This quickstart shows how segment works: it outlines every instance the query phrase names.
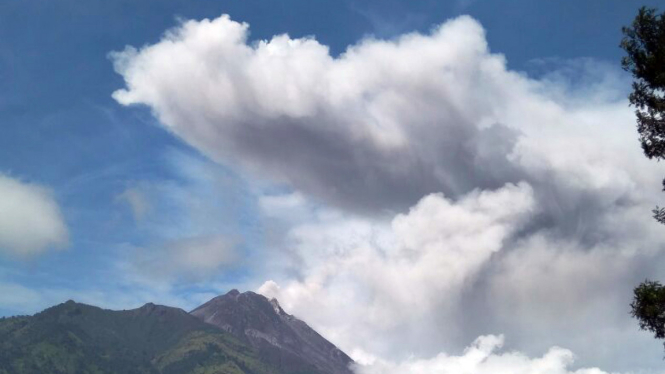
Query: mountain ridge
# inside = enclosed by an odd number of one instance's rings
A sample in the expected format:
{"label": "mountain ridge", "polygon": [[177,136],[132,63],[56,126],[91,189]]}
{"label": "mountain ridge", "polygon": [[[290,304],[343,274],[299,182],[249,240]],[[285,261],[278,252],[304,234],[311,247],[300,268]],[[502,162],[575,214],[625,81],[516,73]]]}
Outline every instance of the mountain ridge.
{"label": "mountain ridge", "polygon": [[[258,325],[250,332],[251,338],[245,335],[247,321],[265,320],[266,316],[273,319],[263,327],[269,327],[273,322],[278,326],[289,318],[307,324],[284,312],[276,300],[270,302],[263,296],[253,293],[242,293],[234,289],[230,294],[258,302],[260,309],[245,308],[237,326],[229,326],[225,329],[205,321],[192,313],[209,303],[194,309],[191,313],[179,308],[148,303],[134,309],[110,310],[69,300],[53,306],[31,316],[17,316],[0,319],[0,374],[67,374],[71,373],[110,374],[320,374],[339,374],[320,362],[308,360],[281,346],[283,342],[278,330],[262,329]],[[226,300],[228,293],[212,299]],[[217,309],[217,314],[237,313]]]}

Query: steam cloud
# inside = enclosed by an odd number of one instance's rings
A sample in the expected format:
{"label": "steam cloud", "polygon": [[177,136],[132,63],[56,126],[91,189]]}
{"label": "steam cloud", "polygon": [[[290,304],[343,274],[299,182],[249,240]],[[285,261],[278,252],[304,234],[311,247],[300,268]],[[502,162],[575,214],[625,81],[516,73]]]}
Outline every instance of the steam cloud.
{"label": "steam cloud", "polygon": [[[582,88],[566,78],[566,70],[537,79],[508,69],[504,57],[489,51],[482,26],[468,16],[450,20],[428,34],[407,34],[393,40],[364,39],[336,58],[314,38],[294,39],[282,34],[267,41],[248,42],[248,26],[223,16],[213,20],[187,21],[166,33],[160,42],[137,50],[131,47],[111,55],[127,86],[113,95],[122,105],[146,104],[167,129],[220,163],[234,165],[252,175],[292,187],[294,195],[264,197],[265,216],[287,228],[275,243],[274,258],[292,258],[292,264],[276,269],[259,291],[278,298],[289,311],[306,319],[353,356],[378,365],[359,369],[361,373],[387,372],[446,373],[467,369],[471,372],[514,373],[569,373],[570,351],[549,347],[562,344],[580,354],[581,363],[600,363],[621,371],[658,361],[660,347],[638,332],[626,312],[631,287],[663,266],[664,232],[648,215],[658,197],[661,170],[642,156],[634,132],[634,117],[623,96],[621,75],[598,64],[581,63],[574,67],[586,80]],[[492,336],[481,338],[459,358],[439,352],[460,349],[475,337],[497,331],[507,333],[515,347],[533,356],[548,352],[538,360],[516,353],[494,354],[500,339]],[[594,368],[576,373],[603,373]]]}

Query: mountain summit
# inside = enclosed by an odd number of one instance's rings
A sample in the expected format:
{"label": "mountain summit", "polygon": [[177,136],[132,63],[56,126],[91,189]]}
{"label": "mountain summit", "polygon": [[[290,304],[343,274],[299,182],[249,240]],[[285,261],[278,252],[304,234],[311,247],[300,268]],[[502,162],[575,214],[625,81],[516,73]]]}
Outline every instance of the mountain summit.
{"label": "mountain summit", "polygon": [[277,302],[252,292],[240,293],[234,290],[225,295],[217,297],[189,313],[181,309],[148,303],[137,309],[115,311],[70,301],[54,306],[32,316],[20,316],[0,319],[0,374],[58,374],[81,373],[110,374],[352,374],[348,366],[352,362],[350,358],[300,320],[284,312]]}
{"label": "mountain summit", "polygon": [[233,290],[224,295],[216,297],[192,311],[192,315],[207,323],[215,326],[234,335],[238,339],[257,349],[262,360],[276,366],[280,372],[309,372],[331,374],[353,374],[348,365],[353,363],[350,357],[320,335],[304,322],[293,316],[286,313],[275,299],[270,300],[259,294],[252,292],[241,293],[237,290]]}

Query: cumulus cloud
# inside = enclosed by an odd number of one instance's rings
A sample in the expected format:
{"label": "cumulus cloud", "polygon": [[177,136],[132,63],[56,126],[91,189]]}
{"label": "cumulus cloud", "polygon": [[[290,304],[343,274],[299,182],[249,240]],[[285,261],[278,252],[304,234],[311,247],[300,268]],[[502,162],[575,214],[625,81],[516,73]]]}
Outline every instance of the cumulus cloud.
{"label": "cumulus cloud", "polygon": [[505,158],[519,134],[499,123],[496,111],[511,98],[498,93],[506,84],[521,90],[526,84],[519,76],[505,72],[503,57],[488,53],[482,28],[470,18],[462,18],[444,25],[429,35],[410,34],[392,42],[369,40],[351,48],[337,60],[331,57],[326,47],[311,39],[291,39],[285,35],[247,45],[248,27],[224,16],[214,20],[190,21],[167,33],[160,43],[137,50],[130,48],[113,55],[116,69],[125,79],[128,87],[113,94],[121,104],[147,104],[167,128],[218,161],[239,163],[254,171],[288,183],[298,189],[344,207],[358,209],[406,208],[428,193],[443,192],[450,196],[457,196],[478,187],[499,187],[508,182],[517,182],[519,177]]}
{"label": "cumulus cloud", "polygon": [[[274,258],[293,257],[292,266],[261,286],[258,291],[268,296],[278,298],[286,310],[303,318],[360,362],[388,360],[394,362],[373,370],[386,373],[401,373],[405,367],[444,351],[449,352],[461,349],[460,343],[490,332],[506,332],[511,339],[512,347],[530,355],[537,355],[558,344],[579,352],[582,365],[608,367],[618,371],[634,371],[659,365],[661,347],[647,334],[640,332],[628,313],[632,287],[644,278],[656,276],[665,262],[664,253],[648,248],[663,239],[658,225],[628,236],[625,231],[635,227],[617,229],[613,238],[590,245],[573,237],[565,239],[551,230],[530,231],[531,220],[539,214],[534,192],[527,184],[509,185],[500,190],[469,193],[454,202],[440,195],[428,195],[406,213],[384,222],[314,207],[296,223],[287,210],[283,218],[292,224]],[[282,198],[296,211],[308,211],[307,202],[286,195]],[[624,221],[606,223],[612,227],[643,220],[624,211],[620,215]],[[265,204],[273,217],[281,204]],[[270,197],[270,201],[281,201],[280,197]],[[415,369],[414,373],[434,373]]]}
{"label": "cumulus cloud", "polygon": [[[278,298],[286,310],[303,318],[356,359],[363,361],[389,358],[396,363],[462,349],[460,344],[490,332],[506,332],[515,348],[530,355],[539,354],[555,345],[562,345],[580,354],[580,363],[589,366],[599,365],[623,372],[659,364],[661,347],[650,336],[639,331],[628,313],[632,287],[645,277],[656,276],[665,262],[663,253],[648,247],[662,240],[662,231],[656,222],[651,228],[625,227],[626,222],[651,222],[647,217],[642,219],[639,211],[620,211],[620,221],[605,224],[617,228],[612,240],[604,240],[592,245],[573,237],[565,239],[551,229],[531,231],[530,226],[539,213],[534,191],[528,184],[510,185],[495,191],[473,192],[453,201],[436,194],[425,197],[407,212],[385,222],[313,206],[293,195],[271,196],[264,206],[273,218],[285,204],[284,219],[291,224],[282,243],[272,243],[275,259],[292,258],[292,267],[277,273],[276,278],[263,284],[258,291],[268,296]],[[294,221],[291,211],[301,211],[301,221]],[[619,358],[616,352],[630,352]],[[625,230],[638,230],[629,236]]]}
{"label": "cumulus cloud", "polygon": [[[588,226],[596,226],[597,211],[611,204],[636,204],[636,199],[653,198],[657,189],[644,190],[639,187],[658,185],[658,173],[643,160],[633,139],[632,114],[624,101],[607,101],[583,91],[569,89],[561,74],[538,81],[506,69],[504,56],[490,53],[481,26],[468,16],[452,20],[433,30],[430,35],[408,34],[391,41],[364,40],[335,59],[315,39],[290,39],[286,34],[248,45],[248,26],[223,16],[214,20],[188,21],[165,34],[162,42],[137,50],[130,47],[113,55],[116,69],[125,79],[128,88],[113,93],[120,104],[147,104],[168,129],[220,162],[243,165],[248,169],[347,210],[375,213],[387,210],[402,211],[426,194],[440,192],[454,199],[476,188],[489,189],[525,180],[534,187],[545,208],[539,223],[551,226],[567,235],[577,230],[577,222],[589,219]],[[595,93],[617,85],[609,74],[591,75]],[[585,63],[581,75],[598,70]]]}
{"label": "cumulus cloud", "polygon": [[[282,273],[281,278],[266,282],[257,290],[269,297],[276,297],[287,311],[301,317],[362,364],[356,371],[361,374],[372,373],[605,373],[598,369],[579,369],[570,350],[550,347],[560,345],[573,346],[584,366],[604,366],[623,371],[643,372],[639,369],[659,364],[661,347],[649,336],[640,334],[627,312],[631,288],[644,274],[636,271],[644,259],[616,250],[629,244],[617,242],[616,247],[579,248],[577,242],[563,242],[539,234],[522,238],[524,228],[535,214],[533,192],[528,185],[522,184],[480,194],[476,191],[453,202],[440,195],[428,195],[406,213],[398,215],[388,222],[364,219],[337,212],[313,208],[314,214],[288,230],[284,251],[297,259],[293,270]],[[465,353],[459,357],[446,354],[461,349],[460,342],[493,331],[504,331],[510,334],[513,352],[497,355],[492,353],[500,344],[473,359]],[[287,194],[283,199],[295,205],[293,196]],[[527,355],[538,355],[548,351],[542,358],[530,359]],[[617,352],[628,352],[625,357],[617,359]],[[662,264],[662,258],[645,257]],[[295,210],[307,210],[304,203]],[[277,252],[275,258],[283,257],[283,252]],[[287,212],[285,220],[293,219]]]}
{"label": "cumulus cloud", "polygon": [[568,369],[575,359],[571,351],[556,347],[550,349],[546,354],[539,358],[530,358],[518,352],[497,353],[496,351],[502,347],[504,342],[503,336],[488,335],[477,338],[470,347],[466,348],[461,356],[451,356],[444,354],[440,354],[430,359],[411,359],[401,363],[381,362],[376,362],[369,365],[359,365],[354,370],[359,374],[383,374],[388,373],[421,374],[429,373],[446,374],[472,373],[479,374],[608,374],[597,368],[572,370]]}
{"label": "cumulus cloud", "polygon": [[534,201],[530,185],[508,185],[496,191],[474,191],[454,203],[439,194],[428,195],[406,213],[398,215],[389,223],[383,224],[326,213],[318,222],[296,226],[289,232],[286,247],[296,251],[302,260],[301,267],[302,282],[295,280],[279,286],[275,281],[266,282],[258,291],[279,300],[285,308],[303,316],[316,326],[321,326],[328,336],[350,352],[370,349],[383,352],[393,348],[396,338],[412,350],[421,342],[425,319],[431,319],[433,312],[444,313],[446,304],[451,305],[458,297],[462,285],[475,275],[532,214]]}
{"label": "cumulus cloud", "polygon": [[[534,356],[554,345],[571,345],[584,364],[588,360],[625,369],[658,365],[660,346],[637,332],[626,311],[631,287],[642,278],[656,275],[664,263],[665,230],[650,218],[650,209],[660,197],[661,168],[642,157],[634,131],[634,118],[621,90],[625,80],[616,71],[587,59],[560,65],[559,70],[535,78],[507,69],[504,57],[489,51],[482,26],[469,17],[459,17],[433,29],[429,34],[407,34],[392,40],[364,39],[336,57],[313,38],[295,39],[280,34],[270,40],[249,42],[248,26],[224,16],[211,20],[183,22],[155,44],[112,54],[116,70],[127,85],[113,95],[122,105],[146,104],[168,130],[219,162],[293,188],[294,194],[263,198],[259,203],[270,223],[278,227],[272,247],[282,262],[260,292],[279,297],[287,309],[306,319],[355,357],[433,357],[443,350],[457,349],[477,336],[498,331],[515,337],[514,346]],[[601,344],[612,340],[632,347],[627,355],[622,345]],[[555,369],[566,373],[565,360]],[[586,336],[603,343],[588,344]]]}
{"label": "cumulus cloud", "polygon": [[57,248],[65,246],[68,241],[68,231],[58,204],[55,200],[50,190],[42,186],[25,182],[0,174],[0,251],[10,255],[21,256],[32,256],[43,252],[51,248]]}

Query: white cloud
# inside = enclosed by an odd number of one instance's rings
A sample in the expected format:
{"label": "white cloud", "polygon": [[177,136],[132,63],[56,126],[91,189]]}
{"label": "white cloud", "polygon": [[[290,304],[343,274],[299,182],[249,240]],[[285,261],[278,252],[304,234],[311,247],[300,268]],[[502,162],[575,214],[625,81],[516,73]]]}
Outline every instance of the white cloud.
{"label": "white cloud", "polygon": [[[295,249],[303,262],[300,268],[302,281],[287,281],[283,286],[273,281],[265,283],[258,291],[272,297],[276,297],[286,309],[303,317],[348,351],[371,350],[384,352],[398,341],[414,349],[423,332],[422,321],[431,319],[432,314],[446,313],[446,306],[454,305],[462,288],[525,222],[531,216],[534,202],[531,188],[525,184],[506,186],[496,191],[472,192],[455,203],[438,194],[426,196],[407,213],[398,215],[389,223],[383,225],[342,215],[327,213],[317,221],[296,226],[288,233],[286,248]],[[409,331],[396,336],[396,331]]]}
{"label": "white cloud", "polygon": [[338,205],[356,210],[395,208],[404,209],[428,193],[443,192],[450,196],[458,196],[480,186],[497,188],[510,181],[520,181],[495,172],[510,168],[505,158],[515,134],[500,126],[488,126],[499,122],[497,110],[509,100],[500,90],[506,85],[523,92],[529,84],[520,77],[506,72],[502,56],[488,54],[482,28],[470,18],[462,18],[444,25],[429,36],[409,34],[394,42],[366,41],[351,48],[338,59],[332,59],[326,47],[311,39],[290,39],[285,34],[250,46],[246,44],[248,26],[234,22],[225,16],[214,20],[190,21],[167,33],[163,41],[138,51],[132,48],[113,54],[116,69],[125,79],[128,88],[113,93],[120,104],[148,104],[167,128],[218,161],[239,163],[266,176],[286,182],[305,193],[312,194]]}
{"label": "white cloud", "polygon": [[[655,221],[651,227],[636,216],[622,217],[629,222],[641,222],[641,226],[618,229],[614,238],[591,246],[575,237],[565,240],[549,229],[526,233],[538,213],[534,192],[527,184],[509,185],[496,191],[473,192],[453,202],[437,194],[425,197],[407,213],[386,222],[363,218],[323,208],[314,208],[305,201],[290,206],[297,211],[306,211],[296,223],[288,210],[284,212],[286,220],[292,223],[279,250],[273,254],[274,259],[293,258],[293,267],[280,272],[275,279],[264,283],[258,291],[270,297],[277,297],[287,311],[301,317],[360,362],[391,361],[372,368],[384,373],[439,373],[435,371],[402,371],[412,365],[439,365],[439,360],[421,359],[445,351],[460,349],[459,343],[489,332],[502,331],[513,337],[513,346],[524,354],[537,355],[555,345],[563,345],[581,354],[581,362],[587,366],[607,366],[620,371],[644,369],[658,364],[662,347],[647,334],[640,332],[628,313],[632,287],[653,272],[643,265],[649,261],[657,273],[664,263],[662,253],[639,247],[662,240],[661,229]],[[566,363],[551,372],[565,374]],[[627,349],[632,353],[617,359],[617,353]],[[622,225],[608,221],[609,228]],[[294,202],[288,194],[282,200]],[[623,230],[637,230],[629,236]]]}
{"label": "white cloud", "polygon": [[0,252],[20,257],[36,255],[52,248],[59,248],[65,246],[68,242],[68,231],[59,207],[50,190],[42,186],[25,182],[0,174]]}
{"label": "white cloud", "polygon": [[[287,309],[307,320],[355,356],[400,359],[435,356],[439,352],[458,348],[475,337],[496,331],[507,332],[518,349],[534,356],[554,345],[571,346],[585,365],[635,369],[659,366],[661,347],[644,334],[639,335],[626,310],[631,287],[647,276],[657,276],[664,263],[665,231],[649,215],[658,198],[662,168],[642,157],[636,138],[633,113],[620,92],[624,79],[615,71],[585,59],[537,79],[507,69],[504,57],[489,51],[482,27],[468,16],[449,21],[427,35],[408,34],[391,41],[365,39],[336,58],[314,38],[292,39],[285,35],[248,44],[248,27],[224,16],[213,20],[188,21],[168,32],[160,42],[137,50],[129,48],[112,56],[127,86],[113,95],[122,105],[147,104],[165,127],[218,162],[236,165],[258,176],[289,185],[298,193],[260,201],[268,221],[274,225],[275,268],[260,291],[278,296]],[[563,360],[556,367],[563,374],[567,368]],[[598,344],[583,342],[590,335]]]}
{"label": "white cloud", "polygon": [[561,374],[608,374],[597,368],[589,368],[574,370],[568,369],[574,361],[574,356],[571,351],[557,347],[551,348],[544,356],[537,358],[530,358],[518,352],[497,353],[496,351],[502,347],[504,340],[503,336],[488,335],[477,338],[470,347],[466,348],[461,356],[451,356],[442,353],[430,359],[412,359],[399,363],[380,361],[369,365],[356,367],[355,371],[359,374],[386,374],[390,373],[411,374]]}
{"label": "white cloud", "polygon": [[[348,210],[365,212],[402,211],[428,193],[441,192],[454,199],[476,188],[491,189],[525,180],[539,191],[548,187],[554,191],[541,199],[563,198],[579,208],[598,201],[579,192],[613,194],[602,200],[654,198],[659,184],[657,169],[641,156],[635,142],[625,141],[634,138],[633,116],[625,100],[615,101],[618,84],[616,77],[604,64],[600,70],[588,61],[564,68],[577,70],[590,84],[571,88],[569,74],[549,74],[541,81],[507,70],[503,56],[489,52],[482,27],[470,17],[461,17],[433,30],[432,35],[408,34],[392,41],[364,40],[337,58],[330,57],[327,47],[312,39],[291,39],[285,35],[247,45],[248,27],[224,16],[213,20],[189,21],[168,32],[160,43],[137,50],[131,48],[113,54],[116,69],[124,78],[128,87],[113,94],[121,104],[147,104],[168,129],[222,163],[239,163],[261,176],[288,183],[301,192]],[[544,208],[544,214],[554,215],[561,206]]]}

